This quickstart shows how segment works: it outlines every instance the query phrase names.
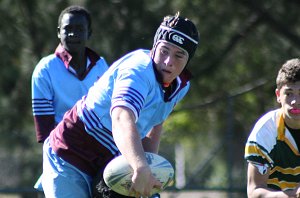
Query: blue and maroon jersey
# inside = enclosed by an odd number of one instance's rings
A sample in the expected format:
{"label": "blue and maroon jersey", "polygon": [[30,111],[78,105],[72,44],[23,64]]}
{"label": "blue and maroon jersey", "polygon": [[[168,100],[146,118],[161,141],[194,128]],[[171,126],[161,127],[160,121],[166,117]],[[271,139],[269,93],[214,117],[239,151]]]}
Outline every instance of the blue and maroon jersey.
{"label": "blue and maroon jersey", "polygon": [[190,85],[188,80],[184,76],[185,72],[176,79],[176,87],[173,92],[166,101],[164,92],[161,84],[157,79],[153,62],[150,56],[150,50],[137,50],[126,55],[114,63],[109,69],[95,84],[90,90],[86,97],[77,103],[77,110],[79,117],[83,122],[87,133],[92,136],[114,154],[118,152],[111,133],[112,127],[111,112],[115,107],[122,106],[131,109],[135,116],[137,128],[141,138],[144,138],[149,131],[155,126],[165,121],[175,106],[186,94]]}
{"label": "blue and maroon jersey", "polygon": [[82,171],[90,175],[94,175],[97,171],[101,169],[115,156],[120,154],[112,135],[112,126],[111,113],[114,108],[122,106],[131,109],[135,116],[137,128],[142,140],[153,127],[162,123],[165,121],[175,106],[186,94],[189,88],[190,73],[185,69],[180,76],[176,78],[176,83],[174,83],[174,88],[171,94],[165,94],[162,84],[158,80],[154,65],[150,55],[150,51],[141,49],[130,53],[115,62],[90,89],[87,95],[77,102],[75,106],[65,114],[63,119],[51,133],[49,138],[52,149],[63,159],[67,161]]}

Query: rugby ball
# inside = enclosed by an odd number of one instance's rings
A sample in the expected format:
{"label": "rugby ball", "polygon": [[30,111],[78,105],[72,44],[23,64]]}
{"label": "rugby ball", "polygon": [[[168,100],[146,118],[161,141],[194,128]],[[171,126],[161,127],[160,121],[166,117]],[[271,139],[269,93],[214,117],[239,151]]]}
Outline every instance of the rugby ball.
{"label": "rugby ball", "polygon": [[[127,196],[135,196],[131,194],[129,190],[132,184],[133,169],[131,167],[124,156],[120,155],[109,162],[105,168],[103,174],[103,178],[107,186],[116,192],[122,195]],[[153,153],[145,152],[146,158],[152,172],[155,178],[162,183],[162,189],[158,189],[154,188],[151,193],[153,194],[158,193],[165,189],[167,187],[173,185],[174,173],[174,169],[168,160],[161,156]]]}

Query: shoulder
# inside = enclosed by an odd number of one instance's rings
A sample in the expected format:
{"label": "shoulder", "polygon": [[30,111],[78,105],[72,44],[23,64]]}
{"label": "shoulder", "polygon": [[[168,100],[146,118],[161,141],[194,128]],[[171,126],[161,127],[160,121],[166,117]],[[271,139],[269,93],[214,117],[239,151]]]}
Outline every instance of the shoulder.
{"label": "shoulder", "polygon": [[95,62],[93,63],[91,59],[88,59],[92,62],[91,63],[93,69],[92,70],[97,73],[97,72],[101,72],[98,74],[101,75],[109,69],[109,66],[106,61],[104,57],[99,57],[99,59]]}
{"label": "shoulder", "polygon": [[52,66],[57,64],[57,61],[60,59],[54,54],[50,54],[50,55],[43,57],[38,63],[35,68],[36,69],[47,69]]}
{"label": "shoulder", "polygon": [[99,57],[98,62],[97,60],[96,65],[98,65],[107,69],[109,66],[104,57]]}
{"label": "shoulder", "polygon": [[128,64],[128,67],[136,68],[136,66],[143,67],[148,66],[152,61],[151,57],[150,56],[150,52],[149,50],[139,49],[134,51],[133,51],[124,56],[124,60],[125,60],[131,63],[132,64]]}
{"label": "shoulder", "polygon": [[260,129],[265,127],[274,126],[276,129],[276,121],[279,114],[279,109],[275,109],[277,110],[272,110],[266,113],[259,118],[254,127],[254,129]]}
{"label": "shoulder", "polygon": [[279,113],[279,109],[275,110],[272,110],[265,114],[261,117],[259,119],[252,130],[248,139],[248,142],[255,142],[260,145],[264,146],[266,148],[272,148],[275,143],[276,145],[277,135],[277,121]]}
{"label": "shoulder", "polygon": [[120,58],[120,59],[113,63],[111,67],[119,72],[123,74],[134,75],[138,75],[140,74],[144,76],[149,75],[147,74],[152,73],[154,72],[149,72],[145,70],[153,70],[152,64],[152,60],[150,56],[150,51],[148,50],[139,49],[129,53]]}
{"label": "shoulder", "polygon": [[101,79],[101,81],[105,81],[108,77],[111,83],[114,83],[114,87],[123,87],[132,88],[140,91],[147,94],[149,89],[153,88],[155,82],[155,76],[151,58],[147,50],[136,50],[125,55],[113,63],[108,70]]}
{"label": "shoulder", "polygon": [[48,72],[48,70],[52,69],[52,68],[57,66],[58,64],[59,59],[55,54],[51,54],[51,55],[46,56],[41,59],[35,67],[33,72],[33,76],[36,76],[40,74],[41,73]]}

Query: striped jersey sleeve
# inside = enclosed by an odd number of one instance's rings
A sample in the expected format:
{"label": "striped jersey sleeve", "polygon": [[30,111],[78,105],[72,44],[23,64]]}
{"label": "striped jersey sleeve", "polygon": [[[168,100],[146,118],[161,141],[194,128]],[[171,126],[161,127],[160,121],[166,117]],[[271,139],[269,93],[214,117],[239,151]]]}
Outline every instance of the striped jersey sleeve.
{"label": "striped jersey sleeve", "polygon": [[129,70],[131,71],[124,72],[120,75],[116,81],[114,90],[112,94],[112,101],[111,112],[115,107],[120,106],[125,106],[133,111],[136,119],[137,120],[139,116],[141,110],[144,105],[146,95],[147,95],[149,85],[147,85],[146,78],[144,78],[139,74],[134,72],[134,70]]}
{"label": "striped jersey sleeve", "polygon": [[135,116],[136,122],[140,115],[140,111],[144,106],[146,98],[149,94],[150,90],[153,89],[153,83],[155,79],[154,74],[149,56],[142,51],[135,52],[140,54],[140,56],[132,56],[132,54],[125,58],[120,62],[113,64],[117,66],[121,64],[122,66],[115,70],[114,77],[114,82],[112,95],[111,100],[111,104],[110,113],[116,106],[124,106],[132,110]]}
{"label": "striped jersey sleeve", "polygon": [[271,111],[265,115],[261,118],[259,120],[255,125],[246,143],[245,150],[245,159],[254,163],[255,164],[260,164],[268,167],[272,167],[273,165],[273,161],[271,157],[270,158],[270,153],[276,144],[277,136],[276,111]]}
{"label": "striped jersey sleeve", "polygon": [[[53,92],[50,80],[50,77],[46,69],[39,68],[39,66],[37,66],[37,67],[34,71],[32,77],[32,105],[33,115],[54,115],[55,113],[53,103]],[[40,65],[44,64],[45,58],[41,60]]]}

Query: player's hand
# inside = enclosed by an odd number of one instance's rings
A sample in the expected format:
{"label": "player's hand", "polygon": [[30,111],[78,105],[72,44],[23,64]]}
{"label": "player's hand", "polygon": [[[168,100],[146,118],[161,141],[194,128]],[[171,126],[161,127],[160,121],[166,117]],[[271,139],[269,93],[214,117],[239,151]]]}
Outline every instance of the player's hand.
{"label": "player's hand", "polygon": [[136,198],[143,197],[147,197],[151,196],[151,192],[153,188],[157,188],[160,189],[162,188],[162,184],[153,176],[151,170],[149,166],[145,166],[135,171],[134,172],[132,179],[132,185],[130,189],[130,190]]}

